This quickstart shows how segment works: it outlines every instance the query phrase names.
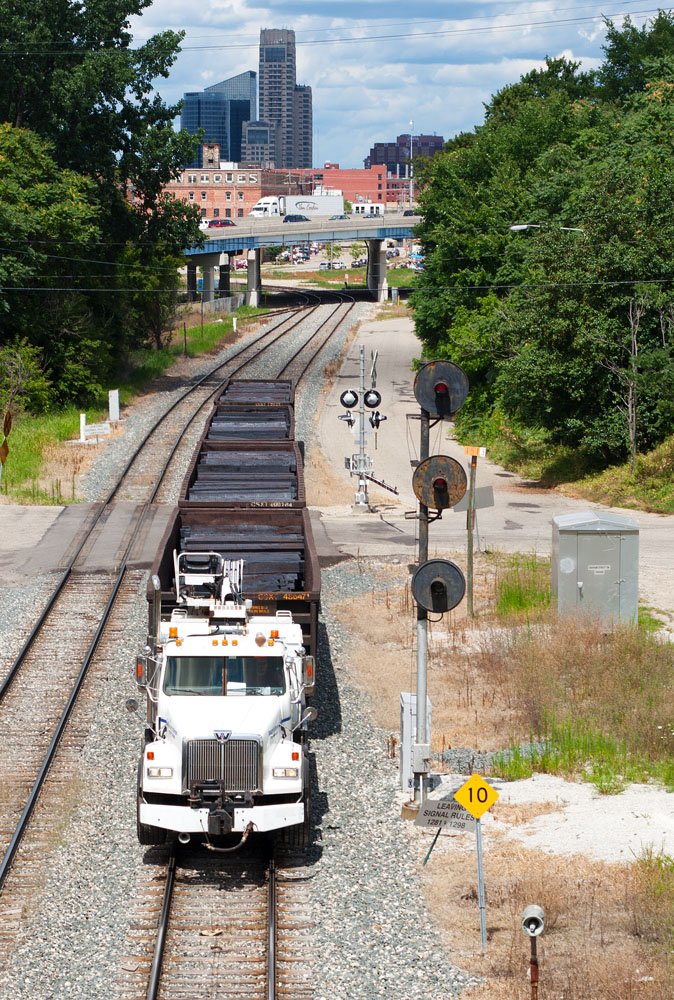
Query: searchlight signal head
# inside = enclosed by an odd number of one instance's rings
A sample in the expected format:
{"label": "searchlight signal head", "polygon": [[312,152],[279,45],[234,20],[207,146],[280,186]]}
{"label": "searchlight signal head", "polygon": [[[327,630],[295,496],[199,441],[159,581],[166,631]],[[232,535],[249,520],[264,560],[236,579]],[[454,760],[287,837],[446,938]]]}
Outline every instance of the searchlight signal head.
{"label": "searchlight signal head", "polygon": [[448,491],[448,482],[446,478],[441,476],[437,476],[439,477],[434,478],[432,483],[433,489],[439,492],[443,492],[443,493]]}
{"label": "searchlight signal head", "polygon": [[446,582],[442,578],[437,578],[430,583],[430,596],[433,611],[443,613],[447,607],[449,602]]}

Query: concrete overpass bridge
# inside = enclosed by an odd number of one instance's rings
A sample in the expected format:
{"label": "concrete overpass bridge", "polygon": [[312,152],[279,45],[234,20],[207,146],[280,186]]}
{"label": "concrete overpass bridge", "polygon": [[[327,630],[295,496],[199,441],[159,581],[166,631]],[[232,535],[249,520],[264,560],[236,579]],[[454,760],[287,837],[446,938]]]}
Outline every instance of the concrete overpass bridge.
{"label": "concrete overpass bridge", "polygon": [[266,246],[288,246],[305,245],[313,242],[328,243],[365,242],[368,248],[367,287],[377,302],[387,299],[386,262],[385,247],[387,239],[409,239],[413,237],[413,228],[421,222],[420,216],[404,216],[400,214],[388,214],[379,217],[354,216],[348,220],[332,220],[316,218],[304,223],[286,223],[279,217],[268,219],[237,219],[235,226],[210,230],[204,234],[206,242],[203,248],[193,246],[184,251],[187,261],[188,298],[195,299],[197,289],[196,267],[201,266],[203,277],[202,292],[204,303],[214,299],[214,270],[219,267],[220,290],[230,292],[230,256],[247,252],[247,303],[256,307],[261,301],[261,251]]}

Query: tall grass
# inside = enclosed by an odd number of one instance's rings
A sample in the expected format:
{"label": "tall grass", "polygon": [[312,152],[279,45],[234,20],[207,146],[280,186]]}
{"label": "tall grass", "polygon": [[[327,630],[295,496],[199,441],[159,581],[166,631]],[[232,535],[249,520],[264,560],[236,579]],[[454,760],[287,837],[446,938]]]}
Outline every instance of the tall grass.
{"label": "tall grass", "polygon": [[[60,504],[73,499],[74,491],[70,482],[75,456],[66,456],[63,476],[48,483],[41,483],[44,453],[50,448],[71,438],[77,438],[79,434],[80,408],[71,407],[56,413],[38,416],[20,415],[15,419],[8,441],[9,455],[2,472],[2,495],[9,495],[16,501],[25,503]],[[90,408],[86,410],[89,423],[98,422],[106,418],[107,409]]]}
{"label": "tall grass", "polygon": [[[45,477],[43,472],[46,459],[54,449],[68,439],[78,439],[80,412],[86,411],[88,424],[107,420],[108,402],[107,393],[87,407],[69,407],[57,412],[39,415],[17,414],[8,440],[10,452],[2,471],[1,493],[20,503],[61,504],[75,500],[74,480],[82,460],[82,451],[71,447],[62,457],[63,473],[52,477]],[[232,315],[223,315],[222,319],[204,324],[202,334],[201,322],[192,315],[185,335],[182,329],[176,332],[168,345],[159,351],[148,349],[136,352],[132,357],[125,377],[110,388],[118,388],[122,405],[127,404],[153,381],[164,373],[185,351],[190,358],[212,351],[224,341],[234,337]],[[269,310],[243,306],[234,313],[239,321],[266,314]]]}
{"label": "tall grass", "polygon": [[495,760],[494,771],[510,778],[523,776],[535,770],[579,775],[593,782],[601,793],[617,792],[628,782],[655,779],[674,791],[674,687],[672,683],[673,647],[635,626],[621,626],[607,633],[597,620],[564,616],[539,630],[519,630],[495,641],[489,653],[487,668],[500,678],[507,669],[514,702],[520,706],[521,729],[530,734],[530,747],[523,752],[519,733],[510,750]]}
{"label": "tall grass", "polygon": [[490,554],[495,566],[496,613],[500,616],[509,618],[524,616],[531,612],[549,609],[551,602],[551,562],[549,558],[540,558],[534,553],[529,554],[515,553],[510,554],[494,553]]}

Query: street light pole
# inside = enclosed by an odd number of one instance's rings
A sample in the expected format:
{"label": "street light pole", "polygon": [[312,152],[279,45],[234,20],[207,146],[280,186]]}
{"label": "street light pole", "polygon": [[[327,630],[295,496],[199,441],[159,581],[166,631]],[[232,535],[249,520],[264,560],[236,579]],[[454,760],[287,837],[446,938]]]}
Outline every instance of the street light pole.
{"label": "street light pole", "polygon": [[413,120],[410,120],[410,157],[409,180],[409,187],[410,209],[411,211],[413,208],[414,187],[413,174]]}

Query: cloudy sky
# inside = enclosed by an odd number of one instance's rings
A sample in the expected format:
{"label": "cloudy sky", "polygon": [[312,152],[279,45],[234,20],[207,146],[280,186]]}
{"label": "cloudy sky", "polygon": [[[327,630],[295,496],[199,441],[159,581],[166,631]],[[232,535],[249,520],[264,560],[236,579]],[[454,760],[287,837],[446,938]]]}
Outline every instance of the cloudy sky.
{"label": "cloudy sky", "polygon": [[198,4],[187,4],[182,0],[155,0],[152,6],[132,22],[136,42],[167,28],[186,31],[182,51],[168,79],[158,81],[157,90],[168,103],[177,102],[185,91],[198,90],[246,70],[258,70],[259,29],[279,27],[295,29],[297,45],[297,82],[312,86],[314,118],[314,166],[331,160],[345,167],[360,167],[374,141],[393,141],[397,135],[408,132],[411,119],[415,134],[440,134],[446,139],[483,121],[483,105],[496,91],[534,67],[541,66],[546,55],[578,59],[587,70],[601,63],[604,32],[602,13],[619,25],[627,13],[637,25],[655,16],[658,10],[636,0],[599,6],[575,0],[512,2],[421,0],[251,0],[203,0]]}

